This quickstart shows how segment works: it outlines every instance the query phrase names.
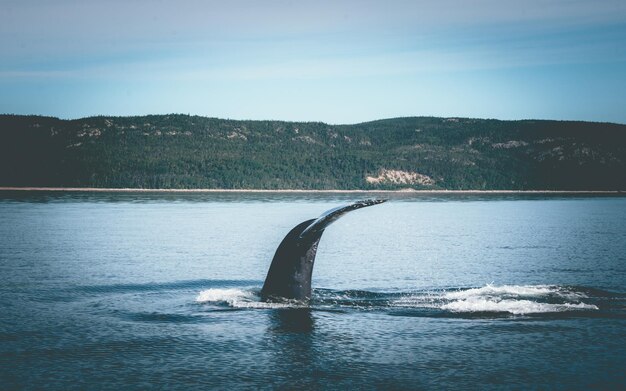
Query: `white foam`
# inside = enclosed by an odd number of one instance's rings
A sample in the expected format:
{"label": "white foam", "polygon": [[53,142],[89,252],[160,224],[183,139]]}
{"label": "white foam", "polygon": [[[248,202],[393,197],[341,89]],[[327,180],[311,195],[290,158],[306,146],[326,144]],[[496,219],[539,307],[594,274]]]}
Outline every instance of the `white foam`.
{"label": "white foam", "polygon": [[442,305],[441,309],[457,312],[506,312],[518,315],[537,313],[561,312],[572,310],[597,310],[598,306],[582,303],[565,303],[561,304],[543,303],[527,300],[514,300],[510,299],[496,300],[481,298],[472,298],[470,299],[458,300]]}
{"label": "white foam", "polygon": [[[581,298],[588,297],[582,293],[572,291],[563,287],[551,285],[508,285],[496,286],[489,284],[483,287],[447,292],[431,292],[427,294],[416,294],[402,297],[392,302],[391,306],[418,308],[435,308],[455,312],[505,312],[513,314],[525,314],[559,312],[577,310],[598,310],[597,306],[580,302]],[[542,302],[549,298],[550,303]]]}
{"label": "white foam", "polygon": [[545,285],[510,285],[496,286],[489,284],[480,288],[475,288],[451,292],[447,292],[443,297],[447,299],[467,299],[479,297],[543,297],[551,295],[569,299],[574,299],[586,297],[585,294],[573,292],[557,286]]}
{"label": "white foam", "polygon": [[391,306],[397,307],[420,308],[440,308],[441,297],[438,295],[430,295],[414,295],[404,296],[391,302]]}
{"label": "white foam", "polygon": [[494,286],[489,284],[480,288],[475,288],[444,293],[444,298],[449,299],[465,299],[474,297],[489,296],[502,296],[506,295],[513,296],[534,297],[545,296],[555,291],[554,287],[546,286],[520,286],[514,285]]}
{"label": "white foam", "polygon": [[229,288],[231,289],[210,289],[202,291],[199,294],[196,298],[196,302],[205,303],[209,302],[220,303],[224,303],[228,304],[232,306],[236,303],[243,301],[248,301],[254,299],[254,294],[250,291],[243,290],[239,289]]}
{"label": "white foam", "polygon": [[207,303],[226,304],[235,308],[290,308],[303,307],[302,303],[293,302],[279,303],[261,302],[259,296],[252,291],[232,288],[227,289],[209,289],[200,292],[196,298],[196,302],[201,303]]}
{"label": "white foam", "polygon": [[[435,308],[455,312],[503,312],[517,315],[584,310],[599,310],[596,305],[583,303],[579,299],[588,297],[581,293],[575,292],[559,286],[543,285],[505,285],[501,286],[487,285],[483,287],[456,291],[439,291],[407,295],[392,301],[390,305],[395,307],[422,308]],[[228,289],[208,289],[200,292],[196,298],[196,302],[205,303],[226,304],[231,307],[238,308],[298,308],[307,306],[298,301],[275,303],[262,301],[254,289],[242,289],[230,288]],[[339,299],[346,300],[351,298],[347,295],[341,295]]]}

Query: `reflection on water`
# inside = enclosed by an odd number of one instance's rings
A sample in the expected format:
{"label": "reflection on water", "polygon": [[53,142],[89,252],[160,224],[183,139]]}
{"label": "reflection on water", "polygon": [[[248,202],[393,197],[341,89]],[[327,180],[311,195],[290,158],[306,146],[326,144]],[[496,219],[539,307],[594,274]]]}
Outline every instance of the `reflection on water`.
{"label": "reflection on water", "polygon": [[268,333],[269,337],[268,344],[272,353],[270,364],[278,373],[274,379],[268,381],[274,388],[295,389],[304,389],[319,388],[315,373],[321,358],[315,348],[314,319],[311,310],[306,308],[285,308],[271,310],[268,314]]}
{"label": "reflection on water", "polygon": [[270,312],[270,325],[269,330],[274,333],[309,333],[313,331],[314,325],[314,321],[311,308],[285,308],[283,309],[277,309]]}

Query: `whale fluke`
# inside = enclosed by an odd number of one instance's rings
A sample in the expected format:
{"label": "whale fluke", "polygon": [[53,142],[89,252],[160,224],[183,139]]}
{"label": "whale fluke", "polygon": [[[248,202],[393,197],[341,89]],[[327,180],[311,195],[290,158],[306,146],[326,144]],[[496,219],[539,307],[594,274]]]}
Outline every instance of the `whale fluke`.
{"label": "whale fluke", "polygon": [[351,211],[385,202],[386,200],[375,199],[359,201],[349,205],[335,208],[325,212],[320,217],[302,222],[291,230],[283,240],[277,249],[269,269],[261,294],[262,299],[267,301],[283,299],[305,301],[311,298],[311,277],[318,244],[325,229],[332,223],[347,213]]}

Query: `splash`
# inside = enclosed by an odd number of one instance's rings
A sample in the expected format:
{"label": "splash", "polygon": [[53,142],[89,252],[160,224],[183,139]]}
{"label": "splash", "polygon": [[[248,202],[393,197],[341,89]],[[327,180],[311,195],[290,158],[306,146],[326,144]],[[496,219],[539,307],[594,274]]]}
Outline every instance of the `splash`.
{"label": "splash", "polygon": [[544,313],[554,313],[567,311],[596,310],[600,309],[595,305],[585,303],[580,300],[588,297],[584,293],[575,291],[564,287],[549,285],[508,285],[498,286],[487,284],[486,286],[478,288],[463,289],[426,294],[414,294],[392,301],[392,305],[397,307],[426,308],[435,308],[447,311],[464,313],[479,312],[509,313],[516,315],[522,315]]}
{"label": "splash", "polygon": [[516,315],[521,315],[541,313],[550,313],[567,311],[572,310],[597,310],[598,306],[582,303],[571,303],[555,304],[526,300],[498,299],[474,298],[459,300],[442,305],[440,309],[456,312],[507,312]]}
{"label": "splash", "polygon": [[477,288],[431,291],[386,293],[382,292],[356,291],[337,291],[325,289],[316,289],[310,304],[295,301],[277,302],[262,302],[257,288],[214,288],[201,291],[196,298],[196,302],[206,304],[223,305],[234,308],[268,309],[283,308],[298,308],[309,307],[321,309],[336,308],[344,308],[374,310],[386,310],[392,308],[401,308],[437,310],[456,313],[507,313],[515,315],[522,315],[548,313],[559,313],[569,311],[591,311],[600,309],[595,305],[583,302],[591,299],[584,293],[571,288],[552,285],[496,285],[489,284]]}
{"label": "splash", "polygon": [[196,298],[196,302],[201,303],[224,304],[234,308],[298,308],[306,306],[302,303],[289,301],[280,303],[268,302],[261,302],[258,294],[252,289],[245,290],[247,289],[227,288],[229,289],[208,289],[200,292]]}
{"label": "splash", "polygon": [[490,283],[485,286],[480,288],[474,288],[448,292],[443,297],[447,299],[465,299],[479,297],[517,297],[534,298],[551,296],[569,299],[577,299],[587,297],[582,293],[572,291],[562,287],[547,285],[511,285],[495,286]]}
{"label": "splash", "polygon": [[246,302],[254,299],[254,294],[250,291],[243,290],[241,289],[231,288],[229,289],[209,289],[200,292],[196,299],[196,302],[203,303],[211,302],[216,303],[224,303],[233,306],[240,302]]}

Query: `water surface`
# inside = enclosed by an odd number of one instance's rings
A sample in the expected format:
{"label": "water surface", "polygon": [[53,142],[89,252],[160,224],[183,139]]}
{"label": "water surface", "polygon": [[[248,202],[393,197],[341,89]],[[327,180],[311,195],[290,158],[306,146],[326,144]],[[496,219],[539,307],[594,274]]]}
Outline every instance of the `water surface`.
{"label": "water surface", "polygon": [[271,388],[376,389],[625,388],[626,348],[626,198],[505,195],[394,195],[389,203],[349,213],[326,230],[320,244],[314,272],[314,296],[310,305],[261,303],[258,294],[274,252],[284,235],[295,225],[356,197],[349,194],[200,194],[6,193],[0,195],[0,381],[5,389],[178,389]]}

